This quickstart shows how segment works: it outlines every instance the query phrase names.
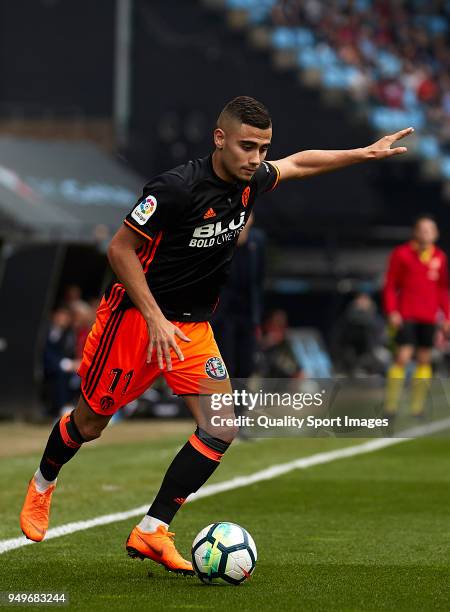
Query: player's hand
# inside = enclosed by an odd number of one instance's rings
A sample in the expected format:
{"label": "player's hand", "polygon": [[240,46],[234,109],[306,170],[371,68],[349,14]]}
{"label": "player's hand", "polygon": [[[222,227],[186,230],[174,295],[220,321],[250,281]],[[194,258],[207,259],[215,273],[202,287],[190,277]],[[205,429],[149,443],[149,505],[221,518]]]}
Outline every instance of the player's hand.
{"label": "player's hand", "polygon": [[448,320],[444,320],[441,326],[441,327],[443,334],[448,338],[450,334],[450,321]]}
{"label": "player's hand", "polygon": [[163,371],[165,361],[168,371],[172,371],[172,361],[170,353],[170,347],[174,350],[180,360],[184,362],[184,356],[174,337],[176,336],[187,342],[191,341],[181,330],[163,316],[147,322],[149,338],[149,342],[147,354],[147,363],[151,363],[153,351],[155,350],[158,366]]}
{"label": "player's hand", "polygon": [[415,130],[412,126],[399,131],[390,135],[385,136],[373,144],[365,148],[368,153],[370,158],[379,160],[407,152],[407,147],[397,147],[391,148],[392,145],[401,139],[409,135]]}
{"label": "player's hand", "polygon": [[396,329],[402,326],[403,321],[402,317],[399,312],[395,311],[389,314],[388,319],[389,320],[389,324]]}

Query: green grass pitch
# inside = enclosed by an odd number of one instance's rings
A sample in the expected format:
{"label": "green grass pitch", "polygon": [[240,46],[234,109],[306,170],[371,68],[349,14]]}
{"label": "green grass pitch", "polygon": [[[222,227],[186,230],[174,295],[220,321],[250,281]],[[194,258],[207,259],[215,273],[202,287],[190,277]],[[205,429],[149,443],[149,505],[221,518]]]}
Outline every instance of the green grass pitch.
{"label": "green grass pitch", "polygon": [[[297,471],[258,484],[200,499],[183,507],[172,525],[180,552],[189,559],[190,545],[198,531],[211,522],[227,520],[241,524],[253,535],[258,549],[258,563],[252,579],[240,587],[203,585],[197,578],[176,576],[149,561],[132,560],[125,555],[124,543],[137,518],[87,530],[1,554],[0,591],[68,592],[70,610],[240,610],[261,612],[267,610],[344,611],[389,610],[448,610],[450,606],[450,457],[448,440],[443,436],[409,441],[375,452]],[[166,435],[157,440],[109,444],[104,440],[82,451],[61,473],[53,505],[51,526],[126,510],[150,502],[158,487],[166,466],[186,437]],[[277,439],[233,445],[210,483],[252,473],[270,465],[360,442],[340,439]],[[36,466],[41,453],[22,453],[0,459],[1,515],[0,540],[19,536],[18,517],[27,483]],[[151,422],[141,426],[151,428]]]}

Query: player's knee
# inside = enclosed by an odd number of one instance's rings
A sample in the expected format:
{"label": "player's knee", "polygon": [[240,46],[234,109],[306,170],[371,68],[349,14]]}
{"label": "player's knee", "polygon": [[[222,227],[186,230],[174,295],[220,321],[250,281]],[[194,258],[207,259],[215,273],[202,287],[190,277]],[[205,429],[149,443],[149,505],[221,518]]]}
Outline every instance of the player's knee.
{"label": "player's knee", "polygon": [[239,432],[239,427],[236,425],[231,425],[226,427],[222,430],[220,438],[221,437],[225,442],[230,443],[235,439]]}
{"label": "player's knee", "polygon": [[238,434],[239,432],[239,427],[230,421],[234,420],[231,417],[228,423],[226,419],[221,423],[219,427],[214,427],[210,432],[214,437],[227,443],[231,443]]}
{"label": "player's knee", "polygon": [[91,441],[97,439],[101,436],[103,428],[100,428],[97,424],[84,424],[78,427],[81,435],[85,441]]}
{"label": "player's knee", "polygon": [[402,368],[406,368],[408,365],[410,361],[410,359],[398,358],[395,360],[395,364],[400,367]]}
{"label": "player's knee", "polygon": [[75,420],[77,428],[79,432],[82,437],[86,442],[91,441],[97,439],[101,436],[103,430],[107,423],[102,420],[97,420],[94,418],[78,418],[77,419],[75,415]]}
{"label": "player's knee", "polygon": [[73,416],[75,424],[80,434],[86,442],[98,439],[101,435],[103,430],[107,425],[111,417],[111,416],[96,415],[81,397],[77,406],[73,412]]}
{"label": "player's knee", "polygon": [[395,361],[398,366],[405,367],[409,364],[411,360],[413,355],[413,351],[405,348],[403,350],[403,348],[398,351],[396,356]]}
{"label": "player's knee", "polygon": [[417,352],[416,356],[416,360],[419,365],[427,365],[431,364],[432,359],[431,350],[427,349],[419,349]]}

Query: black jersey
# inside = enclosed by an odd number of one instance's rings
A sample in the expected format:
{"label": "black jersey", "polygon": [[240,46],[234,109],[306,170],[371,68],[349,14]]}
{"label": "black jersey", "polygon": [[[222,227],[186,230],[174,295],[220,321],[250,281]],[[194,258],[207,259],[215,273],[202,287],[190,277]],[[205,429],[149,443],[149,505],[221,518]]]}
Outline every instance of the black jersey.
{"label": "black jersey", "polygon": [[[166,318],[173,321],[208,321],[217,306],[220,289],[228,277],[231,261],[239,233],[244,228],[257,195],[276,188],[279,178],[279,171],[272,163],[263,162],[250,181],[227,182],[218,177],[213,170],[212,155],[194,160],[159,175],[145,185],[143,194],[123,222],[148,240],[136,252],[142,265],[150,290]],[[128,308],[133,305],[122,284],[114,281],[106,291],[105,298],[113,310]]]}

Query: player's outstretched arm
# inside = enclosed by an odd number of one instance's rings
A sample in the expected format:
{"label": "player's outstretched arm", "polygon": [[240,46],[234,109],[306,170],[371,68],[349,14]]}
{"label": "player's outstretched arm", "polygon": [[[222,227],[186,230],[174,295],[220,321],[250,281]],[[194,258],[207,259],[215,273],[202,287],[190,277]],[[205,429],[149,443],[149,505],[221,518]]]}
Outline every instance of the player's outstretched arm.
{"label": "player's outstretched arm", "polygon": [[152,354],[155,349],[159,369],[164,369],[164,358],[168,371],[172,370],[172,364],[170,352],[170,347],[174,350],[180,360],[184,360],[183,354],[175,339],[175,335],[186,341],[191,341],[179,328],[165,318],[151,292],[148,285],[140,262],[136,254],[136,250],[146,240],[126,227],[122,226],[113,237],[108,248],[108,259],[115,273],[124,286],[131,299],[143,316],[147,324],[149,336],[149,343],[147,355],[147,363],[151,362]]}
{"label": "player's outstretched arm", "polygon": [[361,148],[344,150],[308,150],[299,152],[282,159],[273,162],[278,168],[280,172],[280,180],[304,178],[335,170],[366,161],[383,159],[404,153],[408,150],[405,146],[391,148],[393,144],[412,133],[415,129],[410,127],[389,135],[385,136],[369,146]]}

